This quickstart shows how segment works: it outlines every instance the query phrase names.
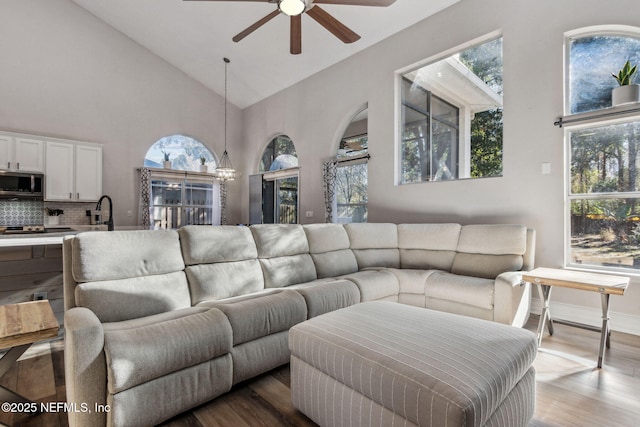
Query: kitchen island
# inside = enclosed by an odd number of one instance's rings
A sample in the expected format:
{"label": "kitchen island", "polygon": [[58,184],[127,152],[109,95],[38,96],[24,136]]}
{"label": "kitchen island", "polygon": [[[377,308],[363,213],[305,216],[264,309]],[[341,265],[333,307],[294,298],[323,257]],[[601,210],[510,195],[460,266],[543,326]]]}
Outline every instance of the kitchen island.
{"label": "kitchen island", "polygon": [[53,245],[61,245],[65,236],[70,235],[74,235],[80,232],[89,231],[101,231],[107,229],[105,225],[74,225],[63,228],[50,228],[45,232],[40,233],[10,234],[0,234],[0,247],[13,247],[30,246]]}
{"label": "kitchen island", "polygon": [[106,225],[71,225],[58,228],[48,228],[46,232],[32,233],[0,233],[0,305],[15,304],[34,300],[39,298],[48,299],[59,323],[63,323],[62,259],[62,242],[65,236],[77,234],[81,232],[106,230]]}

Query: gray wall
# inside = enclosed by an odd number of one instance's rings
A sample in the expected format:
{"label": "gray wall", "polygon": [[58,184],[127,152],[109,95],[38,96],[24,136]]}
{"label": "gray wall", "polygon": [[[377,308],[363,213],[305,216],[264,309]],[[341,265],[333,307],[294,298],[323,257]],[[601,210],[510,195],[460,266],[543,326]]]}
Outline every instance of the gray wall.
{"label": "gray wall", "polygon": [[[416,222],[420,221],[511,222],[525,224],[538,230],[537,265],[555,267],[564,264],[564,188],[563,131],[552,125],[563,107],[563,33],[576,28],[606,24],[638,25],[636,0],[616,0],[603,7],[600,0],[463,0],[456,5],[245,110],[229,107],[229,152],[241,176],[229,185],[230,223],[248,221],[248,175],[257,171],[261,151],[276,134],[285,133],[295,141],[301,165],[301,212],[314,211],[314,218],[300,217],[305,222],[322,222],[321,161],[335,155],[338,143],[352,116],[368,104],[370,167],[370,221]],[[201,140],[220,156],[223,149],[223,99],[68,0],[1,0],[0,55],[3,61],[0,76],[0,130],[11,131],[104,143],[104,192],[114,197],[116,225],[134,225],[137,206],[135,167],[140,167],[147,149],[160,137],[179,132]],[[504,34],[505,137],[503,178],[395,186],[394,71],[496,30]],[[600,308],[598,295],[558,289],[553,293],[559,309],[590,321]],[[612,297],[614,328],[622,322],[640,324],[640,291],[636,279],[625,297]],[[551,163],[551,175],[542,175],[540,169],[543,162]],[[125,216],[130,209],[134,217]]]}
{"label": "gray wall", "polygon": [[[639,25],[637,0],[619,0],[607,3],[607,8],[599,0],[481,0],[464,0],[452,7],[286,90],[244,110],[244,151],[248,154],[243,168],[250,173],[256,171],[261,151],[275,133],[284,133],[291,137],[296,146],[301,166],[301,212],[314,211],[314,218],[300,218],[307,222],[322,222],[323,196],[321,184],[321,161],[333,156],[350,117],[368,102],[369,108],[369,220],[373,222],[390,222],[451,221],[465,223],[521,223],[537,229],[537,266],[562,267],[564,254],[564,177],[563,130],[553,126],[553,122],[563,111],[563,49],[565,32],[582,27],[607,24]],[[501,31],[504,37],[504,177],[498,178],[395,186],[396,170],[394,76],[395,71],[494,31]],[[557,313],[564,311],[575,317],[584,315],[596,325],[599,321],[600,299],[598,294],[556,289],[553,294]],[[613,297],[614,325],[623,321],[638,324],[640,313],[640,289],[632,285],[625,297]],[[247,183],[243,182],[242,212],[245,217],[248,210]],[[551,175],[541,175],[541,164],[551,162]]]}
{"label": "gray wall", "polygon": [[[0,5],[0,57],[2,61],[0,76],[0,130],[88,141],[104,144],[104,193],[111,195],[114,201],[114,215],[117,226],[135,225],[137,217],[137,168],[141,167],[148,148],[161,137],[179,133],[198,139],[218,155],[222,155],[224,143],[224,99],[68,0],[1,0]],[[241,133],[241,111],[230,104],[228,135],[229,141],[239,140]],[[239,220],[239,186],[229,184],[229,220],[235,222]],[[240,154],[229,148],[232,161]]]}

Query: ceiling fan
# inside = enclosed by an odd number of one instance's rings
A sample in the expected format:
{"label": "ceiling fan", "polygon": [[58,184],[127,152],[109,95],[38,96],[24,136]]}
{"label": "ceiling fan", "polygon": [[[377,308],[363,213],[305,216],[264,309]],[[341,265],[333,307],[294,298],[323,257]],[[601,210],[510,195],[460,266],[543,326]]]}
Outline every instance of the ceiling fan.
{"label": "ceiling fan", "polygon": [[204,1],[249,1],[277,4],[277,9],[233,37],[234,42],[240,41],[277,16],[281,13],[290,16],[291,23],[290,38],[290,53],[294,55],[302,53],[302,45],[301,16],[304,12],[344,43],[352,43],[360,39],[360,36],[317,5],[322,4],[387,7],[397,0],[200,0]]}

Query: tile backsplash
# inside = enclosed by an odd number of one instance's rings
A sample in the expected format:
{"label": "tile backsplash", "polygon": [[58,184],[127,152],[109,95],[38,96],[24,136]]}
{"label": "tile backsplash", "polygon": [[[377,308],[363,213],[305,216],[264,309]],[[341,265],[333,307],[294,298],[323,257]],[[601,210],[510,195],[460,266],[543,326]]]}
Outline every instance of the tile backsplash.
{"label": "tile backsplash", "polygon": [[22,200],[0,200],[0,225],[10,226],[29,225],[34,225],[43,224],[44,210],[44,202],[40,201]]}
{"label": "tile backsplash", "polygon": [[[82,225],[90,223],[90,217],[86,216],[86,211],[95,209],[95,203],[48,202],[24,200],[0,200],[0,225],[11,226],[34,225],[49,225],[49,216],[45,213],[45,208],[56,209],[63,210],[63,214],[59,216],[59,225]],[[104,214],[109,214],[106,208]]]}

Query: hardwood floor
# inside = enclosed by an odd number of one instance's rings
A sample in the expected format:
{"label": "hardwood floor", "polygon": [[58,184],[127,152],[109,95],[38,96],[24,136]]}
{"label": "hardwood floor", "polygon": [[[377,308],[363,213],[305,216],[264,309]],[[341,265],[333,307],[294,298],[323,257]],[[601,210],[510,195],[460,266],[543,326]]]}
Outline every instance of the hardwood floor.
{"label": "hardwood floor", "polygon": [[[613,332],[610,347],[606,354],[603,369],[595,368],[600,334],[556,323],[554,336],[545,336],[535,362],[537,393],[536,411],[530,427],[571,426],[640,426],[640,337]],[[164,423],[162,427],[269,426],[315,426],[312,422],[292,406],[289,395],[289,367],[285,366],[236,387],[227,394]],[[65,402],[64,381],[63,342],[59,339],[32,347],[12,369],[0,379],[1,384],[39,402]],[[65,413],[44,413],[22,421],[8,419],[7,414],[0,412],[0,422],[32,427],[63,427],[68,425]],[[532,315],[526,327],[535,331],[538,317]]]}

